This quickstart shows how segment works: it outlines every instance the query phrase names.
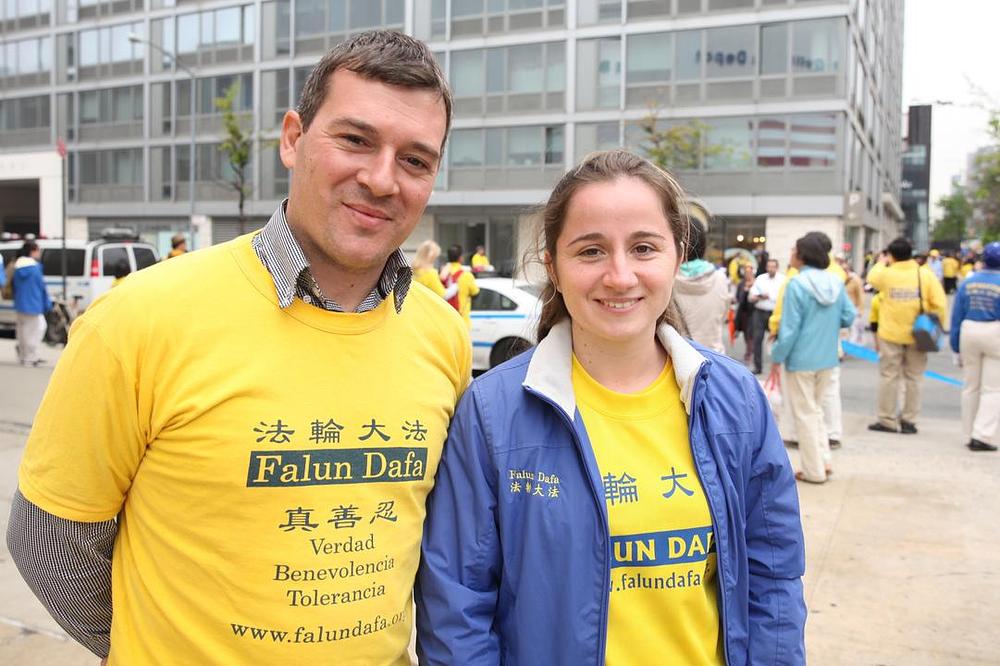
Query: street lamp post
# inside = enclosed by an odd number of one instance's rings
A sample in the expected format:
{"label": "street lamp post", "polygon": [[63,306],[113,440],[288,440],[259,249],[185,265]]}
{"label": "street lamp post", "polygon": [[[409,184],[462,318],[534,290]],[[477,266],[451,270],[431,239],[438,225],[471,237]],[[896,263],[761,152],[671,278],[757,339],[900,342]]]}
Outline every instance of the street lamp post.
{"label": "street lamp post", "polygon": [[169,58],[174,67],[183,71],[190,77],[191,89],[189,97],[190,103],[190,118],[189,179],[189,212],[188,233],[191,239],[192,250],[196,248],[193,229],[195,210],[195,183],[196,149],[195,143],[196,133],[196,75],[192,70],[178,61],[176,54],[132,32],[128,37],[129,41],[135,44],[145,44]]}

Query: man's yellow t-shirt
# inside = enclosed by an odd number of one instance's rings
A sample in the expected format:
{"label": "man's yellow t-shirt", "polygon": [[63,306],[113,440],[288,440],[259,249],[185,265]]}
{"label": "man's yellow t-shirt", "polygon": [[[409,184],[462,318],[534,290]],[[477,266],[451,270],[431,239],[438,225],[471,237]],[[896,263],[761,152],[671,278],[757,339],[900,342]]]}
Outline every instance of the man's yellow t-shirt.
{"label": "man's yellow t-shirt", "polygon": [[958,260],[953,257],[947,256],[942,261],[942,269],[943,277],[948,278],[953,278],[957,277],[960,266]]}
{"label": "man's yellow t-shirt", "polygon": [[487,255],[477,253],[472,255],[470,264],[474,272],[484,270],[490,266],[490,261]]}
{"label": "man's yellow t-shirt", "polygon": [[97,300],[75,324],[36,417],[19,474],[19,488],[28,500],[60,518],[88,522],[120,519],[112,560],[111,664],[408,664],[413,587],[426,504],[454,406],[469,377],[471,346],[460,319],[443,300],[424,289],[411,289],[397,314],[392,294],[374,310],[361,314],[328,312],[298,300],[279,308],[274,284],[245,236],[138,272]]}
{"label": "man's yellow t-shirt", "polygon": [[689,441],[687,419],[671,363],[667,363],[659,377],[642,392],[627,395],[607,389],[591,377],[574,356],[572,378],[578,408],[591,442],[603,481],[611,538],[610,605],[607,632],[606,662],[609,666],[667,664],[724,664],[724,658],[717,587],[716,551],[709,507],[695,467]]}

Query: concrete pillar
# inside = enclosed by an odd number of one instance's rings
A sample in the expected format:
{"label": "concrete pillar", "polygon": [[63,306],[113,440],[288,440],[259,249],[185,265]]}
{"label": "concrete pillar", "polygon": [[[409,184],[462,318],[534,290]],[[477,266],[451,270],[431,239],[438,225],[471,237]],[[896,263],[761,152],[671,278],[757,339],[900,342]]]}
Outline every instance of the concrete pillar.
{"label": "concrete pillar", "polygon": [[790,256],[796,240],[807,233],[813,231],[823,232],[830,237],[835,253],[839,251],[843,242],[843,224],[840,217],[768,217],[765,224],[765,234],[767,238],[767,248],[770,258],[778,259],[781,272],[787,271]]}

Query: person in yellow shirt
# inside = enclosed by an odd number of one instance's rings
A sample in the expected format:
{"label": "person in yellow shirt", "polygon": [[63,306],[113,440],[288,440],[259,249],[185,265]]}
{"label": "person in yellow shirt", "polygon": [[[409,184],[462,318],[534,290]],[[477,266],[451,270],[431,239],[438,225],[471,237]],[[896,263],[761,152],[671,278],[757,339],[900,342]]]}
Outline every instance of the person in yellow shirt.
{"label": "person in yellow shirt", "polygon": [[960,267],[959,260],[955,257],[953,252],[948,252],[942,261],[943,284],[946,294],[950,294],[954,292],[957,287],[957,280]]}
{"label": "person in yellow shirt", "polygon": [[449,125],[451,98],[446,78],[425,44],[395,31],[359,32],[324,55],[305,82],[299,107],[284,114],[279,153],[290,174],[289,194],[261,230],[137,272],[98,299],[77,320],[35,417],[18,473],[7,536],[11,557],[38,597],[71,636],[111,666],[214,664],[351,664],[408,665],[413,621],[413,593],[426,505],[455,405],[470,378],[472,346],[462,320],[440,297],[412,285],[410,266],[399,247],[418,225],[433,189]]}
{"label": "person in yellow shirt", "polygon": [[472,256],[470,262],[472,271],[474,274],[486,271],[491,270],[492,266],[488,257],[486,254],[484,246],[478,245],[475,252]]}
{"label": "person in yellow shirt", "polygon": [[448,248],[448,263],[442,269],[441,273],[443,286],[452,295],[446,299],[460,314],[471,329],[471,299],[478,294],[480,290],[472,273],[465,270],[462,264],[462,246],[455,244]]}
{"label": "person in yellow shirt", "polygon": [[175,234],[171,239],[171,244],[172,248],[166,258],[173,258],[181,255],[187,252],[186,238],[184,234]]}
{"label": "person in yellow shirt", "polygon": [[440,246],[432,240],[425,240],[419,245],[412,264],[413,280],[423,285],[439,296],[444,297],[446,292],[445,288],[441,280],[436,264],[441,252]]}
{"label": "person in yellow shirt", "polygon": [[457,410],[428,510],[418,587],[417,653],[422,666],[507,664],[639,666],[804,663],[803,543],[793,473],[761,386],[747,370],[721,354],[687,341],[665,320],[688,233],[683,191],[672,177],[644,158],[621,149],[592,154],[557,184],[543,213],[546,274],[535,349],[476,379]]}
{"label": "person in yellow shirt", "polygon": [[[869,430],[909,434],[917,434],[916,422],[920,406],[920,386],[927,363],[927,353],[917,349],[912,333],[913,325],[921,310],[938,316],[943,329],[948,329],[947,300],[942,286],[928,266],[919,267],[912,257],[912,246],[906,238],[897,238],[888,245],[889,263],[880,262],[873,267],[868,276],[868,283],[881,294],[878,310],[879,366],[880,377],[877,414],[878,420],[868,426]],[[903,385],[904,396],[901,410],[897,405],[900,381]]]}
{"label": "person in yellow shirt", "polygon": [[975,269],[974,255],[967,255],[964,260],[959,270],[959,278],[964,281]]}

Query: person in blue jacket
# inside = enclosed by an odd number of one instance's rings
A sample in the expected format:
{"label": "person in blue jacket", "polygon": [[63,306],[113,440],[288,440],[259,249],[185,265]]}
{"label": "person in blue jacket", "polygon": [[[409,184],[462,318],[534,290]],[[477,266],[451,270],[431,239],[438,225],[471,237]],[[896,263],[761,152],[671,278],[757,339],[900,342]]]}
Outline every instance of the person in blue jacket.
{"label": "person in blue jacket", "polygon": [[741,364],[682,338],[664,319],[687,232],[682,191],[671,176],[644,159],[621,149],[592,155],[562,178],[544,208],[541,244],[548,280],[543,292],[537,346],[475,380],[456,410],[427,509],[422,558],[416,584],[418,656],[421,664],[499,665],[804,664],[803,538],[793,471],[759,382]]}
{"label": "person in blue jacket", "polygon": [[46,326],[45,314],[52,308],[52,303],[46,288],[41,264],[39,262],[41,251],[36,242],[28,240],[24,243],[15,262],[12,277],[12,283],[16,316],[16,332],[18,361],[23,365],[38,366],[44,362],[39,356],[39,347],[45,334]]}
{"label": "person in blue jacket", "polygon": [[974,451],[996,451],[1000,432],[1000,241],[986,244],[982,257],[984,269],[971,274],[961,285],[954,300],[951,320],[950,343],[963,369],[964,383],[961,408],[963,432],[968,448]]}
{"label": "person in blue jacket", "polygon": [[836,276],[826,270],[830,263],[828,246],[820,232],[811,232],[797,240],[792,252],[790,265],[800,271],[786,285],[781,322],[771,356],[775,366],[785,365],[786,392],[798,435],[801,469],[795,476],[800,481],[823,484],[832,471],[828,429],[824,421],[823,401],[839,362],[839,329],[851,326],[857,311],[846,294],[844,283]]}

